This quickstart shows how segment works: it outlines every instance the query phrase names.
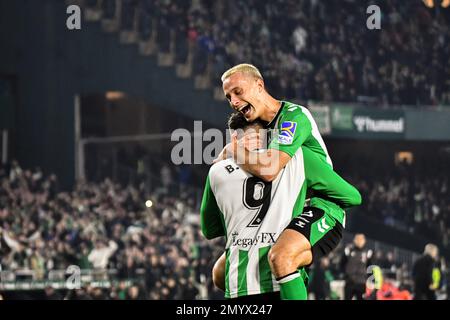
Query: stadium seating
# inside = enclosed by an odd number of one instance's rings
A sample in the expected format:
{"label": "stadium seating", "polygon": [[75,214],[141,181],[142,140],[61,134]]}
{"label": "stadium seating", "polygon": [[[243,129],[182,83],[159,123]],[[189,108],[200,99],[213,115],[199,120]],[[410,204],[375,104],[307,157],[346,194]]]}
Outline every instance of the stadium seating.
{"label": "stadium seating", "polygon": [[[133,32],[144,44],[153,33],[153,47],[157,47],[158,57],[161,65],[170,66],[176,65],[178,76],[194,78],[197,89],[215,89],[217,99],[223,99],[220,90],[220,75],[227,67],[244,62],[251,62],[262,70],[268,87],[278,97],[303,101],[352,102],[375,104],[379,106],[416,105],[450,105],[449,60],[449,10],[429,9],[420,1],[408,1],[397,7],[387,0],[377,2],[383,13],[380,31],[366,32],[366,20],[368,16],[364,9],[372,2],[367,0],[367,6],[355,1],[326,1],[284,0],[273,4],[254,0],[208,1],[115,1],[103,1],[102,6],[104,21],[115,21],[122,31]],[[88,1],[89,8],[100,7],[96,1]],[[187,45],[183,38],[188,40],[191,45]]]}

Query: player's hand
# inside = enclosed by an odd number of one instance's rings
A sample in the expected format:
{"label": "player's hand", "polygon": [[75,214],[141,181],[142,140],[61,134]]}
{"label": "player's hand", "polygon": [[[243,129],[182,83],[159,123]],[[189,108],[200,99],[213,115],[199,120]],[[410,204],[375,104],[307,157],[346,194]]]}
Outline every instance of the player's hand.
{"label": "player's hand", "polygon": [[226,145],[220,153],[217,158],[213,160],[213,164],[226,159],[232,156],[237,144],[237,134],[236,132],[232,134],[231,138],[231,142]]}
{"label": "player's hand", "polygon": [[238,141],[238,145],[243,147],[249,151],[253,151],[257,149],[262,149],[263,145],[260,134],[255,132],[250,133],[246,134]]}

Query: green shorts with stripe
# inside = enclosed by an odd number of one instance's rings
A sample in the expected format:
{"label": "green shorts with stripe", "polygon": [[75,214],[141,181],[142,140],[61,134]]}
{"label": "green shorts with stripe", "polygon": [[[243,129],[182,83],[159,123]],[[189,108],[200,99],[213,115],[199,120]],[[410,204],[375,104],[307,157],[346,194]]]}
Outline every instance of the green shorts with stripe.
{"label": "green shorts with stripe", "polygon": [[313,257],[313,262],[315,262],[335,249],[342,238],[343,226],[331,213],[326,211],[325,207],[322,208],[318,206],[306,206],[303,211],[302,214],[292,220],[286,228],[294,230],[304,235],[311,244]]}

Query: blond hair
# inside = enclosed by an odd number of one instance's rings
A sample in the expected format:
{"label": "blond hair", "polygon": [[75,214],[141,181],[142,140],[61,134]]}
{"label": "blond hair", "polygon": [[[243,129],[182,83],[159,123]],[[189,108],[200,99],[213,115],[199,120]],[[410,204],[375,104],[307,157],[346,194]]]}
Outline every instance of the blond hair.
{"label": "blond hair", "polygon": [[262,74],[260,72],[254,65],[250,64],[242,63],[244,64],[239,64],[231,68],[224,72],[221,78],[222,83],[223,82],[228,78],[235,73],[239,72],[247,74],[259,79],[263,80]]}

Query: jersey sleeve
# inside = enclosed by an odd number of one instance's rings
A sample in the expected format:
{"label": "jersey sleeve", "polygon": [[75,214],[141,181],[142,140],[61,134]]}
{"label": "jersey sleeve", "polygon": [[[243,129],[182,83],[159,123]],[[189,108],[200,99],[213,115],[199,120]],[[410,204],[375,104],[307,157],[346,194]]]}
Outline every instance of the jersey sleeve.
{"label": "jersey sleeve", "polygon": [[200,211],[200,217],[201,229],[204,236],[208,239],[213,239],[221,236],[225,236],[225,229],[223,223],[222,213],[219,208],[217,204],[216,199],[210,185],[209,174],[206,180]]}
{"label": "jersey sleeve", "polygon": [[359,205],[361,204],[362,200],[360,193],[356,188],[345,180],[332,169],[330,165],[326,163],[310,150],[307,147],[302,148],[304,158],[306,179],[308,188],[314,190],[315,194],[323,197],[328,200],[337,204],[344,209]]}
{"label": "jersey sleeve", "polygon": [[282,151],[288,154],[292,157],[310,135],[312,130],[312,124],[306,115],[302,112],[300,108],[293,106],[292,109],[288,108],[286,112],[280,119],[278,127],[275,129],[274,136],[268,147],[270,149],[274,149]]}

